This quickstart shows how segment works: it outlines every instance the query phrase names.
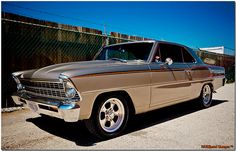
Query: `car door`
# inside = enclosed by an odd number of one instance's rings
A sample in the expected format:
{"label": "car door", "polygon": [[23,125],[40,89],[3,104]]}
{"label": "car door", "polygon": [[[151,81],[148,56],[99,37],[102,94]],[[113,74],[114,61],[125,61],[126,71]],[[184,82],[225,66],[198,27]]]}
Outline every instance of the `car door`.
{"label": "car door", "polygon": [[[173,102],[179,102],[188,99],[191,94],[190,95],[191,81],[190,83],[191,78],[189,75],[189,69],[188,65],[183,62],[182,49],[180,46],[169,44],[163,43],[159,43],[153,62],[150,65],[151,72],[152,76],[151,81],[151,101],[150,105],[151,107],[158,106],[166,104]],[[170,65],[165,64],[165,59],[170,57],[173,61],[174,62]]]}

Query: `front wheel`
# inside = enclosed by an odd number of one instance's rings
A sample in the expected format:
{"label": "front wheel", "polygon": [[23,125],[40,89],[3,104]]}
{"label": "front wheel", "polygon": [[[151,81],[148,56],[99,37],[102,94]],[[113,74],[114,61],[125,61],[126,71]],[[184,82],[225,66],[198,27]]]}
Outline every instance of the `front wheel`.
{"label": "front wheel", "polygon": [[201,107],[206,108],[210,107],[212,103],[212,89],[209,84],[207,84],[203,86],[202,89],[201,94],[199,98],[199,102]]}
{"label": "front wheel", "polygon": [[102,100],[96,100],[99,101],[93,109],[95,109],[94,110],[89,120],[86,120],[85,123],[89,131],[94,135],[101,139],[105,139],[114,137],[118,136],[122,132],[126,125],[128,120],[129,114],[129,109],[125,100],[123,97],[115,95],[112,96],[106,97],[105,96]]}

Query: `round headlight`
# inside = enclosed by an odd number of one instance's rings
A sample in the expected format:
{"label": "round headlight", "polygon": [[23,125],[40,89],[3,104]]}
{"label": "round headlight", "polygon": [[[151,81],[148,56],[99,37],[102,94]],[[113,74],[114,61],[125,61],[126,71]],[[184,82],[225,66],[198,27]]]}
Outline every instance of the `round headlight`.
{"label": "round headlight", "polygon": [[18,83],[17,86],[17,90],[22,90],[23,88],[22,84]]}
{"label": "round headlight", "polygon": [[78,93],[72,82],[70,81],[68,77],[62,74],[60,74],[59,79],[61,83],[63,83],[64,88],[65,92],[65,96],[68,98],[75,98]]}
{"label": "round headlight", "polygon": [[73,86],[70,82],[67,82],[66,85],[65,89],[65,93],[66,97],[71,98],[75,97],[76,93],[76,91]]}
{"label": "round headlight", "polygon": [[15,81],[17,85],[17,90],[19,91],[23,89],[24,89],[23,85],[21,84],[19,79],[15,76],[13,76],[13,78]]}
{"label": "round headlight", "polygon": [[73,88],[67,88],[65,93],[66,97],[72,98],[75,97],[76,93],[75,89]]}

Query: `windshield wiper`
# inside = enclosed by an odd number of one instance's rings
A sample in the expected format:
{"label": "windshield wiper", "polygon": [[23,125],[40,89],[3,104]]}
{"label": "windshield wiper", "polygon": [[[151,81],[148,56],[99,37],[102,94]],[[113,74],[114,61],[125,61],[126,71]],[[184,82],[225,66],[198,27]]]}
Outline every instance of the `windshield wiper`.
{"label": "windshield wiper", "polygon": [[125,63],[127,63],[127,60],[126,60],[119,58],[111,58],[108,60],[112,60],[119,61]]}

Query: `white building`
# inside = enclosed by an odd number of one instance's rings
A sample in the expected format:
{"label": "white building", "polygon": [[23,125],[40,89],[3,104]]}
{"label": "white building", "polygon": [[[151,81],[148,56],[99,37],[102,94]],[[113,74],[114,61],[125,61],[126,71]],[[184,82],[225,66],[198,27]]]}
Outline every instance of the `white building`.
{"label": "white building", "polygon": [[220,46],[218,47],[213,47],[201,48],[198,49],[202,50],[207,51],[220,54],[224,54],[224,46]]}

